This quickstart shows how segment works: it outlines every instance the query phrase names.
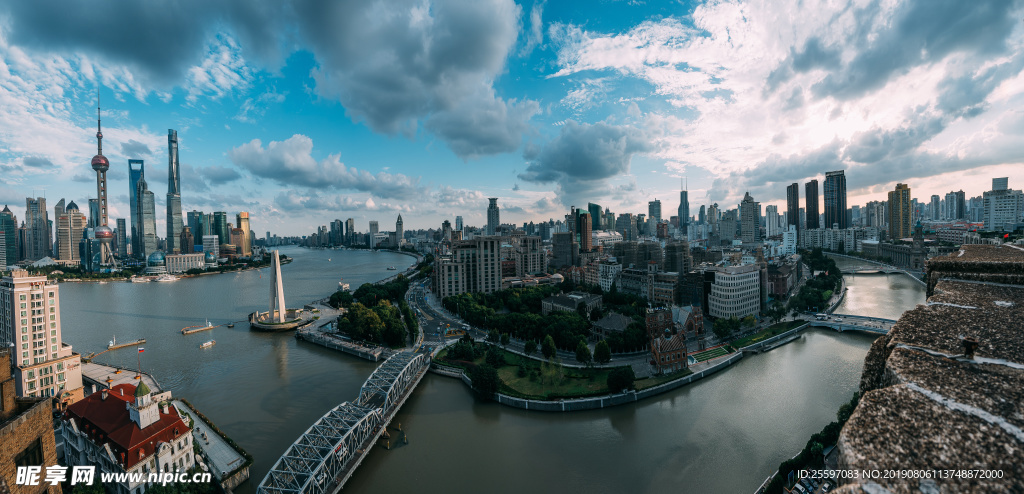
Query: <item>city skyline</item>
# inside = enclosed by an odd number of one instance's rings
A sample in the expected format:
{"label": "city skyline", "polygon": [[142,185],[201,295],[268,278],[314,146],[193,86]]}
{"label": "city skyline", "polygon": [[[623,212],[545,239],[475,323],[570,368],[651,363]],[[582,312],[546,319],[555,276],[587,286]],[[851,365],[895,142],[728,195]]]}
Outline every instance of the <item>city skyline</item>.
{"label": "city skyline", "polygon": [[[651,6],[603,5],[595,12],[580,12],[573,6],[493,0],[457,16],[445,1],[433,5],[428,23],[416,24],[408,8],[390,24],[370,21],[347,37],[328,36],[319,20],[288,9],[232,16],[200,4],[196,9],[226,21],[177,23],[175,15],[154,15],[155,4],[119,9],[73,7],[42,14],[43,4],[12,4],[2,11],[0,58],[12,77],[0,84],[7,106],[0,118],[9,131],[0,137],[1,203],[17,206],[28,197],[69,198],[85,204],[96,181],[87,167],[94,150],[92,113],[97,86],[103,100],[111,218],[129,218],[128,159],[150,160],[148,182],[156,194],[157,232],[166,232],[163,167],[164,128],[179,130],[182,211],[250,211],[259,229],[300,236],[337,217],[389,222],[404,212],[408,229],[439,227],[443,220],[463,216],[467,225],[485,226],[487,197],[498,197],[504,222],[541,221],[594,201],[616,212],[642,213],[652,198],[678,197],[677,178],[687,177],[691,212],[716,202],[730,210],[748,191],[760,204],[785,207],[787,184],[824,178],[825,171],[845,170],[850,206],[884,199],[898,182],[909,183],[921,201],[961,189],[973,197],[989,189],[990,177],[1007,177],[1020,188],[1021,115],[1024,32],[1013,5],[997,3],[991,8],[904,2],[883,13],[855,5],[856,15],[824,11],[825,7],[745,4],[686,4],[674,10]],[[356,47],[362,38],[374,39],[374,49],[404,61],[422,55],[425,67],[362,65]],[[98,18],[147,29],[118,31],[100,41],[79,26]],[[178,24],[189,24],[173,54],[163,46],[162,30]],[[296,39],[255,36],[272,21],[294,27]],[[379,76],[394,77],[397,89],[374,98],[365,83]],[[403,36],[435,40],[438,47],[409,54]],[[921,9],[929,9],[928,21],[915,21]],[[947,29],[948,18],[967,19]],[[728,130],[728,144],[713,137]],[[880,56],[895,63],[877,68]]]}

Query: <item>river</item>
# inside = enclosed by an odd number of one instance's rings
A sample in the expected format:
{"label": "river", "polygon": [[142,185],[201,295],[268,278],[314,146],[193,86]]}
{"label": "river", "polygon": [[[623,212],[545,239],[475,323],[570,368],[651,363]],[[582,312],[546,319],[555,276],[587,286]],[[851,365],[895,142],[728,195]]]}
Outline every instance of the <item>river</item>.
{"label": "river", "polygon": [[[604,410],[556,414],[518,410],[476,400],[459,381],[429,373],[396,417],[408,434],[410,444],[390,451],[379,449],[370,454],[345,488],[354,492],[597,492],[750,492],[781,462],[799,451],[810,436],[834,418],[836,410],[857,389],[865,355],[873,336],[812,330],[798,340],[767,353],[745,358],[725,371],[694,384],[638,403]],[[64,336],[80,352],[99,351],[114,333],[121,340],[147,337],[141,365],[167,389],[189,400],[256,458],[249,480],[235,491],[250,494],[282,452],[329,408],[354,398],[375,364],[294,340],[291,334],[252,333],[245,324],[181,337],[179,329],[209,320],[215,324],[243,319],[248,313],[267,304],[270,282],[261,270],[188,279],[172,283],[62,284],[61,289]],[[288,306],[296,306],[332,292],[341,276],[354,286],[388,276],[387,266],[407,266],[413,258],[399,254],[283,248],[295,261],[282,268]],[[893,317],[925,300],[923,287],[898,275],[860,275],[848,277],[849,294],[838,312]],[[137,353],[128,348],[100,356],[97,361],[135,367]],[[197,344],[212,338],[218,342],[212,349],[200,350]]]}

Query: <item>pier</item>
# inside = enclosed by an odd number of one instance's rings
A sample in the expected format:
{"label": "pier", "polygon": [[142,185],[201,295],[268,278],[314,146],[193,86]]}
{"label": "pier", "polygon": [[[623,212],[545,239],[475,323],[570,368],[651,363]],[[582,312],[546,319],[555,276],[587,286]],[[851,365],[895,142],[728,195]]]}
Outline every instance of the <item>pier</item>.
{"label": "pier", "polygon": [[374,371],[361,388],[358,398],[353,402],[344,402],[330,410],[318,420],[288,448],[270,470],[257,488],[257,494],[335,494],[341,489],[386,430],[388,425],[430,367],[431,355],[424,353],[400,352],[391,356]]}

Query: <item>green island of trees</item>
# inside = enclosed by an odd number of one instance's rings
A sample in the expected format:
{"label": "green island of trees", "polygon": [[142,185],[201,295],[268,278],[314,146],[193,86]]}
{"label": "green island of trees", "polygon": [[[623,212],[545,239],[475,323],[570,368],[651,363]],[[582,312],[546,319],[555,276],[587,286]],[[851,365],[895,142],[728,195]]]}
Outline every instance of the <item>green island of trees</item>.
{"label": "green island of trees", "polygon": [[380,344],[395,348],[404,346],[406,341],[413,342],[418,332],[418,323],[410,307],[404,299],[404,295],[408,289],[410,282],[404,275],[399,275],[396,279],[384,284],[363,284],[353,293],[339,290],[330,297],[329,303],[336,308],[341,308],[345,311],[338,319],[337,325],[338,331],[358,341]]}

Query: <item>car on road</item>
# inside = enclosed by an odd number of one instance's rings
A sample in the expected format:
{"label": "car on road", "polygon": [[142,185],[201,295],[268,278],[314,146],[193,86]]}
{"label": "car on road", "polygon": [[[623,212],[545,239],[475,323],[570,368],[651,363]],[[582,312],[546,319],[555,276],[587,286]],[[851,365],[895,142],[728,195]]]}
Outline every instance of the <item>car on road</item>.
{"label": "car on road", "polygon": [[843,319],[841,317],[837,317],[835,320],[835,322],[843,322]]}

